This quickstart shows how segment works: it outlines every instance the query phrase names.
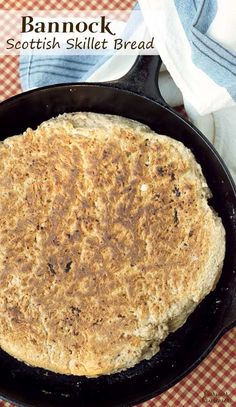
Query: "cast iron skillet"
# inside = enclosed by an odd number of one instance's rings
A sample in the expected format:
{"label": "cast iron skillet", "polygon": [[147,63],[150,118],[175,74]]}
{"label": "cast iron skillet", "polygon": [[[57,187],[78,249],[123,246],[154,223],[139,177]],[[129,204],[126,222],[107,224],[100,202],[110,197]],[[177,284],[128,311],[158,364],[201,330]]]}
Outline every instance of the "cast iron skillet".
{"label": "cast iron skillet", "polygon": [[156,131],[170,136],[181,141],[190,148],[203,168],[204,174],[213,193],[212,205],[222,218],[226,231],[227,245],[226,256],[222,275],[216,289],[202,302],[188,319],[184,326],[167,338],[161,347],[160,352],[149,361],[144,361],[122,373],[90,379],[84,377],[66,376],[52,373],[42,369],[29,367],[0,351],[0,395],[6,399],[25,406],[85,407],[130,406],[146,400],[157,395],[171,387],[196,367],[211,350],[222,335],[236,324],[236,190],[227,168],[212,146],[198,130],[169,107],[162,98],[155,80],[161,62],[159,57],[146,56],[139,58],[125,77],[111,83],[90,84],[86,83],[67,84],[45,87],[18,95],[0,104],[0,118],[1,138],[5,138],[20,133],[30,126],[34,128],[43,121],[64,112],[81,111],[90,111],[120,115],[145,123]]}

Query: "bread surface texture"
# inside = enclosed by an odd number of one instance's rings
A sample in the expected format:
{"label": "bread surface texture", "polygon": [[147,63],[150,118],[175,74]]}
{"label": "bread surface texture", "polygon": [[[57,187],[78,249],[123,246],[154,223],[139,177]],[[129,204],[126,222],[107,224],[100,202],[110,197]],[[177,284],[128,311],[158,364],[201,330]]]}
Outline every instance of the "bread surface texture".
{"label": "bread surface texture", "polygon": [[28,129],[21,135],[8,138],[0,146],[0,347],[16,358],[30,365],[65,374],[93,376],[112,373],[127,369],[142,360],[151,358],[169,333],[181,326],[200,301],[214,288],[221,273],[225,250],[225,233],[221,220],[208,204],[210,192],[200,167],[190,150],[181,143],[164,135],[159,135],[143,124],[117,116],[79,112],[59,116],[43,123],[36,130]]}

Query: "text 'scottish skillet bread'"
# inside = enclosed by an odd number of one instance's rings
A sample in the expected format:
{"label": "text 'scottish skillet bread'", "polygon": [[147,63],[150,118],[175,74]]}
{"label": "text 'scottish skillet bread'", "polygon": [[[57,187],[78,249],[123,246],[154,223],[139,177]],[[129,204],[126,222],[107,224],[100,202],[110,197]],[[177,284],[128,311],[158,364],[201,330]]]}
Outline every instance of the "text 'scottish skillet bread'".
{"label": "text 'scottish skillet bread'", "polygon": [[90,113],[76,113],[63,115],[43,123],[34,131],[29,129],[22,135],[6,139],[0,147],[0,345],[5,351],[28,364],[67,374],[94,376],[123,370],[156,353],[160,344],[170,332],[180,327],[196,306],[215,286],[221,272],[225,249],[224,229],[220,219],[208,205],[209,190],[200,168],[191,152],[183,144],[163,135],[158,135],[142,124],[121,117]]}

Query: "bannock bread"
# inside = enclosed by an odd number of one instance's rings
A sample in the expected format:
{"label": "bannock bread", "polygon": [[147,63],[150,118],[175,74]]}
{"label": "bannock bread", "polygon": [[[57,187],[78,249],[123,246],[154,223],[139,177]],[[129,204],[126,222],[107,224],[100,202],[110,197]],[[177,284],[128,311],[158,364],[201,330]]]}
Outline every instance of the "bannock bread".
{"label": "bannock bread", "polygon": [[121,371],[152,357],[168,334],[181,326],[200,301],[214,288],[221,273],[225,250],[225,233],[221,220],[208,204],[210,193],[200,167],[190,150],[181,143],[166,136],[156,134],[143,124],[117,116],[89,113],[75,113],[62,115],[41,124],[36,130],[28,129],[21,135],[8,138],[0,146],[0,347],[16,358],[30,365],[65,374],[94,376]]}

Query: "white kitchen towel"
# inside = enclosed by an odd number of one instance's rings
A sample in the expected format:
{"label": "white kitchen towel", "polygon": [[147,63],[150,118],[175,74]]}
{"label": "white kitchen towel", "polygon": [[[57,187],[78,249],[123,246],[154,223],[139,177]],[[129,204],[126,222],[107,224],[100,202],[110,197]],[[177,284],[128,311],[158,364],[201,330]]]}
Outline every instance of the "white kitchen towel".
{"label": "white kitchen towel", "polygon": [[[236,35],[236,0],[139,0],[140,5],[150,32],[155,36],[159,52],[167,68],[177,85],[182,91],[184,98],[188,100],[198,113],[204,115],[223,108],[234,106],[236,99],[236,48],[234,30]],[[218,31],[216,37],[214,31],[219,26],[223,25],[226,18],[224,13],[229,14],[231,9],[232,18],[229,22],[232,26],[232,30],[228,29],[228,37],[220,41]],[[218,23],[214,24],[216,19]],[[232,50],[235,45],[235,51]]]}
{"label": "white kitchen towel", "polygon": [[236,52],[236,0],[138,0],[151,35],[155,35],[158,50],[169,72],[183,95],[186,110],[191,120],[212,142],[227,164],[236,181]]}

